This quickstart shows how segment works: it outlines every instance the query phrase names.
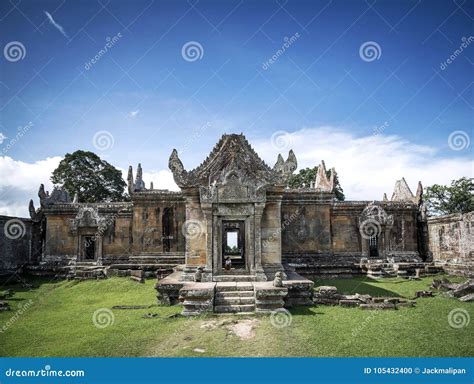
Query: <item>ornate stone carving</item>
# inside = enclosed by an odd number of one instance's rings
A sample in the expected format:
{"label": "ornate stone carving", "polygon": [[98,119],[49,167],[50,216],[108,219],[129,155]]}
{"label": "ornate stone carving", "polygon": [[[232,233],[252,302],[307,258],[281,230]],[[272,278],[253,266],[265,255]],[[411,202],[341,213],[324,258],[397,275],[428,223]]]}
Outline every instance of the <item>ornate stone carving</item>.
{"label": "ornate stone carving", "polygon": [[335,169],[333,167],[331,170],[331,174],[329,179],[328,180],[327,173],[324,160],[320,162],[322,163],[318,166],[318,168],[316,176],[314,188],[319,191],[324,192],[333,192],[334,188]]}
{"label": "ornate stone carving", "polygon": [[104,232],[107,226],[107,218],[99,215],[97,207],[83,206],[85,207],[80,207],[78,212],[75,218],[70,220],[70,229],[72,233],[77,233],[78,228],[96,228],[97,232]]}
{"label": "ornate stone carving", "polygon": [[232,171],[239,171],[238,176],[239,181],[243,184],[256,186],[256,190],[268,185],[274,185],[285,186],[288,178],[295,169],[297,165],[296,158],[291,150],[287,162],[284,162],[280,155],[276,166],[272,169],[262,160],[258,156],[243,135],[223,135],[223,136],[203,163],[192,171],[186,171],[180,159],[176,150],[173,150],[169,160],[169,167],[173,174],[174,179],[178,186],[182,188],[211,186],[217,184],[224,184],[224,181],[233,175]]}
{"label": "ornate stone carving", "polygon": [[38,196],[40,200],[41,207],[59,203],[71,203],[71,198],[67,191],[61,187],[54,187],[53,191],[50,196],[48,191],[45,192],[44,186],[45,185],[41,184],[38,192]]}
{"label": "ornate stone carving", "polygon": [[410,202],[416,202],[415,196],[414,196],[409,187],[405,179],[404,180],[403,176],[401,180],[397,180],[394,189],[392,196],[391,201]]}

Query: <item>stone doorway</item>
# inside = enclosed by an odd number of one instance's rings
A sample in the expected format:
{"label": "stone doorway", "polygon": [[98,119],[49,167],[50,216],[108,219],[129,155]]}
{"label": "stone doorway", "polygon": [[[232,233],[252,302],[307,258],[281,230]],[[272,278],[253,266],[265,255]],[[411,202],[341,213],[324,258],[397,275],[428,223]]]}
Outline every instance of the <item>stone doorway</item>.
{"label": "stone doorway", "polygon": [[96,257],[95,240],[93,236],[82,236],[82,260],[85,261],[94,261]]}
{"label": "stone doorway", "polygon": [[[223,226],[222,237],[222,268],[224,272],[239,271],[245,271],[247,266],[246,263],[245,240],[245,221],[239,220],[234,220],[230,221],[223,221],[222,226]],[[226,266],[226,261],[231,264]]]}

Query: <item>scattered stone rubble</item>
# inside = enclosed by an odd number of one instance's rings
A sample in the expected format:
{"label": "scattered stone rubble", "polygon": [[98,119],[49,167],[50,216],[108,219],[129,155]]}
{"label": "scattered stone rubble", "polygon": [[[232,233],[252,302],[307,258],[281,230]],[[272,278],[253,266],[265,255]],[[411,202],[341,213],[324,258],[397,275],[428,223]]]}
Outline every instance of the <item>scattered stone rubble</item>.
{"label": "scattered stone rubble", "polygon": [[336,286],[319,286],[314,296],[314,300],[315,304],[332,305],[338,305],[344,307],[358,307],[362,309],[396,309],[399,307],[411,307],[415,305],[415,301],[394,297],[373,297],[367,294],[360,294],[346,295],[338,293]]}
{"label": "scattered stone rubble", "polygon": [[455,283],[451,283],[446,277],[441,279],[434,279],[432,283],[432,289],[443,290],[445,291],[445,295],[452,297],[459,298],[460,301],[469,302],[474,301],[474,279],[470,279],[462,283],[457,284]]}

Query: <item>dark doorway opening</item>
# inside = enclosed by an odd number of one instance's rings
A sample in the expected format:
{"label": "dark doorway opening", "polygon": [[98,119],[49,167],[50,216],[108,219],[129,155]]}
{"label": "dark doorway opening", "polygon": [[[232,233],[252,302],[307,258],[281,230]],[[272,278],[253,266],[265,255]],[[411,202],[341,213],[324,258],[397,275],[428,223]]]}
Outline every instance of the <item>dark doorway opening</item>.
{"label": "dark doorway opening", "polygon": [[379,256],[378,247],[378,240],[377,236],[373,236],[369,238],[369,257],[377,257]]}
{"label": "dark doorway opening", "polygon": [[84,243],[83,244],[83,259],[86,260],[95,260],[95,244],[94,237],[92,236],[84,236],[83,239]]}
{"label": "dark doorway opening", "polygon": [[173,227],[173,208],[171,207],[167,207],[163,209],[162,224],[162,235],[163,251],[165,252],[169,252],[171,248],[172,233]]}
{"label": "dark doorway opening", "polygon": [[224,270],[246,269],[245,254],[245,225],[244,221],[224,221],[223,224],[222,253],[222,266]]}

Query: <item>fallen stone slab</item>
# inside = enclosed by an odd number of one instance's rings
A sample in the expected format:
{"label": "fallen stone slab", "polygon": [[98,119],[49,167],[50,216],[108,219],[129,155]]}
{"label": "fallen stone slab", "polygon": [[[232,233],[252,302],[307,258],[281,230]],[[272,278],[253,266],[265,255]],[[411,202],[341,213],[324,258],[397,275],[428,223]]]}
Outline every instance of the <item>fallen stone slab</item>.
{"label": "fallen stone slab", "polygon": [[424,297],[433,297],[433,292],[424,290],[420,291],[417,291],[415,294],[416,299],[417,298]]}
{"label": "fallen stone slab", "polygon": [[0,301],[0,311],[6,311],[10,310],[10,307],[8,303],[4,301]]}
{"label": "fallen stone slab", "polygon": [[133,310],[140,309],[146,309],[151,307],[151,305],[116,305],[118,306],[113,306],[112,309]]}
{"label": "fallen stone slab", "polygon": [[469,293],[471,294],[468,294],[459,298],[460,301],[467,302],[473,302],[474,300],[474,293]]}
{"label": "fallen stone slab", "polygon": [[457,286],[453,291],[454,298],[455,297],[461,297],[471,293],[474,293],[474,280],[472,279],[457,285]]}
{"label": "fallen stone slab", "polygon": [[366,310],[387,310],[391,309],[393,310],[397,309],[395,304],[389,303],[373,303],[369,304],[360,304],[359,308]]}
{"label": "fallen stone slab", "polygon": [[339,300],[339,305],[342,307],[356,307],[360,305],[362,303],[358,300],[353,300],[341,299],[343,300]]}
{"label": "fallen stone slab", "polygon": [[2,291],[0,293],[0,300],[5,300],[10,297],[13,295],[11,294],[13,294],[11,289],[6,290]]}

